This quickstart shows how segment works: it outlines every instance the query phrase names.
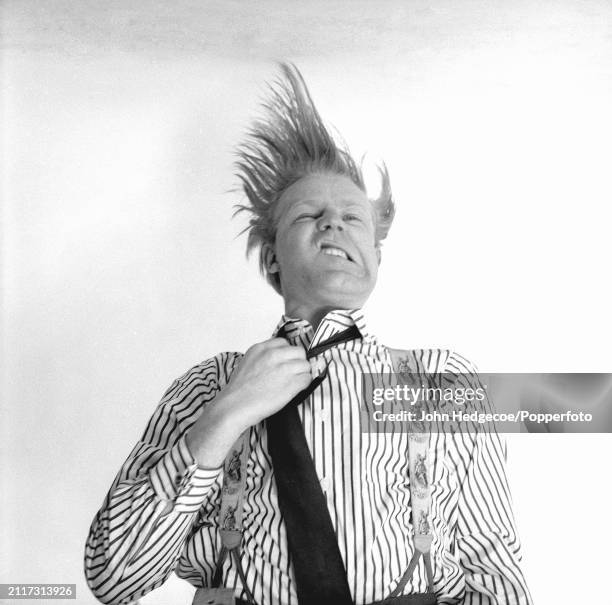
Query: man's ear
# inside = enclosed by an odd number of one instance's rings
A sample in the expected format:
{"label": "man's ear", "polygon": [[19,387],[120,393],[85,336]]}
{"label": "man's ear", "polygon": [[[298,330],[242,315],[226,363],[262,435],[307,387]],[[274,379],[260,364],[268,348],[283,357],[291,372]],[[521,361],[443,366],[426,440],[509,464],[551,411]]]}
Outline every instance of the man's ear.
{"label": "man's ear", "polygon": [[381,248],[380,243],[377,243],[376,246],[375,251],[376,249],[376,253],[378,264],[379,266],[381,262]]}
{"label": "man's ear", "polygon": [[263,261],[264,266],[268,274],[275,274],[280,272],[280,268],[273,245],[267,243],[262,244],[262,249],[261,253]]}

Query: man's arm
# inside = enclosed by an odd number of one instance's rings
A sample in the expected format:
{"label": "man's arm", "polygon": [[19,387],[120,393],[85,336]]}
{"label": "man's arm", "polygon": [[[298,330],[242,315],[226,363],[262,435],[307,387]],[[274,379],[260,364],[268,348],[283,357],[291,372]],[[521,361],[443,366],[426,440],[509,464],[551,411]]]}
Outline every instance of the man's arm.
{"label": "man's arm", "polygon": [[[520,567],[520,544],[515,525],[511,497],[506,475],[506,448],[499,435],[490,424],[484,428],[475,426],[473,431],[463,431],[454,435],[452,453],[460,487],[456,539],[461,564],[465,573],[466,588],[465,605],[530,605],[532,601]],[[474,366],[459,354],[451,353],[444,372],[455,374],[454,386],[475,389],[482,386]],[[489,405],[486,400],[481,406],[487,409]]]}
{"label": "man's arm", "polygon": [[[275,338],[251,346],[233,372],[240,355],[235,353],[221,354],[194,368],[174,383],[163,397],[143,435],[122,467],[91,526],[85,552],[85,576],[92,591],[102,603],[127,604],[161,585],[174,570],[199,510],[206,499],[215,497],[220,485],[219,475],[226,453],[243,431],[277,411],[311,382],[311,370],[303,348],[289,345],[284,339]],[[223,384],[231,373],[231,381]]]}
{"label": "man's arm", "polygon": [[200,468],[185,442],[185,432],[195,419],[194,415],[215,398],[219,389],[219,372],[223,364],[233,363],[235,359],[222,354],[194,368],[172,384],[162,399],[139,441],[121,468],[91,526],[85,550],[85,575],[92,591],[102,603],[129,603],[162,584],[173,571],[201,504],[216,490],[220,468]]}

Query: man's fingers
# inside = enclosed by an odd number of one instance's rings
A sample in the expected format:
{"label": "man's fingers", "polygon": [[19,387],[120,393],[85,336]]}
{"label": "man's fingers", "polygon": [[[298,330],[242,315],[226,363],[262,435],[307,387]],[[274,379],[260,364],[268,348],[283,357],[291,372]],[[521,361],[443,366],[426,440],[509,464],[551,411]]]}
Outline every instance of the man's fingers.
{"label": "man's fingers", "polygon": [[276,337],[271,339],[270,339],[259,344],[270,346],[268,347],[271,348],[276,348],[284,345],[289,346],[291,346],[287,341],[286,339],[280,337]]}
{"label": "man's fingers", "polygon": [[246,352],[247,355],[256,355],[264,353],[267,351],[270,351],[281,348],[288,344],[287,341],[281,338],[275,338],[253,344]]}
{"label": "man's fingers", "polygon": [[286,361],[280,365],[279,370],[288,374],[297,375],[311,375],[311,367],[310,363],[306,360],[301,360],[290,360]]}
{"label": "man's fingers", "polygon": [[306,351],[301,347],[288,345],[285,347],[277,347],[271,350],[269,353],[274,361],[278,363],[283,363],[288,361],[297,360],[306,361]]}
{"label": "man's fingers", "polygon": [[283,351],[288,351],[294,353],[298,357],[302,356],[305,357],[306,353],[304,347],[292,345],[282,338],[275,338],[259,343],[252,348],[262,351],[274,352]]}

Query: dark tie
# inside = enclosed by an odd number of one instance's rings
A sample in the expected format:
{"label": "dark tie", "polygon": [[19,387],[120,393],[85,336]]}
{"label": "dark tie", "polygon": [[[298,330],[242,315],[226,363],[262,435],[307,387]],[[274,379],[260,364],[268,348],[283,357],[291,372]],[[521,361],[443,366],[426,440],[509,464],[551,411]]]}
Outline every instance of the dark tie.
{"label": "dark tie", "polygon": [[[352,601],[345,570],[327,505],[305,436],[297,408],[323,381],[327,374],[327,369],[306,388],[299,393],[281,410],[267,419],[268,447],[273,465],[280,509],[285,522],[296,584],[299,605],[351,605]],[[336,345],[360,337],[360,333],[355,325],[307,351],[307,358],[311,358]],[[279,336],[285,336],[284,332],[279,332]]]}

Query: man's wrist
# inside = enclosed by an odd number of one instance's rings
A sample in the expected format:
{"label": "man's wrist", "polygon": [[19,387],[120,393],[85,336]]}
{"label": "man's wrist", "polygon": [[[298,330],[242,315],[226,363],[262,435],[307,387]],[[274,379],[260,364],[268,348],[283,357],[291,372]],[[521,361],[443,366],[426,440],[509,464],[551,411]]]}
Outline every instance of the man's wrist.
{"label": "man's wrist", "polygon": [[227,398],[220,395],[203,410],[201,415],[193,426],[186,434],[185,441],[187,446],[199,467],[212,469],[216,468],[222,464],[230,448],[240,435],[249,426],[243,426],[244,417],[240,418],[234,411],[235,407],[231,405]]}

